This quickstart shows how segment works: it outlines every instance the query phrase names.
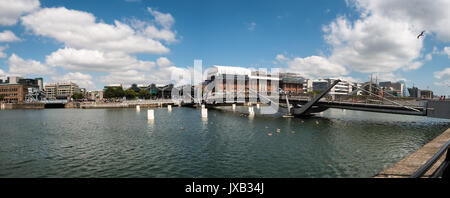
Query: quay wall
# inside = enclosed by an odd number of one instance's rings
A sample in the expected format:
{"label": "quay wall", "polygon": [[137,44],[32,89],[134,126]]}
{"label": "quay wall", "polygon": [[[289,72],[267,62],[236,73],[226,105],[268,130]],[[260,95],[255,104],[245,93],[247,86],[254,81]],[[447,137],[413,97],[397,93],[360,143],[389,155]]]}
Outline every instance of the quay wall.
{"label": "quay wall", "polygon": [[169,105],[174,105],[174,103],[160,103],[142,104],[138,104],[118,103],[93,103],[85,104],[81,103],[78,107],[73,107],[75,108],[92,109],[111,108],[136,108],[137,104],[138,105],[142,108],[149,108],[162,107],[166,107]]}
{"label": "quay wall", "polygon": [[1,109],[44,109],[44,104],[42,103],[24,103],[20,104],[8,103],[2,103],[1,105],[0,103]]}
{"label": "quay wall", "polygon": [[[450,128],[443,133],[425,145],[417,151],[385,170],[381,172],[374,176],[376,178],[408,178],[414,173],[422,166],[447,143],[450,139]],[[423,177],[427,178],[431,176],[445,159],[446,153],[444,153],[440,158],[423,176]]]}

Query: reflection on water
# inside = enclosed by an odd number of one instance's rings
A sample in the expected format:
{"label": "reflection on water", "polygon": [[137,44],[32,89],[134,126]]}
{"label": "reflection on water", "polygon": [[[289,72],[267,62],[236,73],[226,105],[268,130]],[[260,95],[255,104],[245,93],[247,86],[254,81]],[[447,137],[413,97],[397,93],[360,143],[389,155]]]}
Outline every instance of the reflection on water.
{"label": "reflection on water", "polygon": [[[248,108],[237,107],[235,112],[209,110],[207,119],[202,119],[200,109],[173,107],[171,113],[165,108],[155,108],[155,120],[148,120],[146,110],[137,113],[135,109],[100,109],[94,110],[72,109],[24,110],[10,110],[0,111],[0,177],[370,177],[410,154],[450,127],[448,120],[443,120],[420,117],[351,111],[331,110],[307,119],[264,116],[247,117]],[[255,107],[256,114],[260,111]]]}

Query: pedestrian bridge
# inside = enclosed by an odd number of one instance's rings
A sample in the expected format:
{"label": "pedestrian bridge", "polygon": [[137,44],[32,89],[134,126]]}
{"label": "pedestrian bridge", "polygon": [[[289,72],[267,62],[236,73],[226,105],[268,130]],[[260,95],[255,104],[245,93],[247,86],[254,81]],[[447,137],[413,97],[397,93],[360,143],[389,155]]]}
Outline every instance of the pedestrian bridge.
{"label": "pedestrian bridge", "polygon": [[[237,97],[238,94],[234,93],[227,96],[227,94],[204,96],[202,100],[192,101],[192,103],[203,103],[209,106],[221,106],[242,103],[247,103],[251,101],[277,105],[277,107],[288,109],[283,111],[287,112],[287,116],[295,116],[299,117],[303,116],[307,116],[324,111],[330,108],[346,109],[351,110],[374,112],[383,113],[408,115],[432,117],[437,118],[450,119],[450,100],[433,100],[415,101],[413,104],[411,101],[397,100],[393,97],[389,98],[377,95],[372,93],[368,93],[368,99],[361,101],[338,101],[328,100],[323,97],[341,80],[337,80],[323,91],[311,99],[302,97],[294,97],[285,95],[269,96],[260,94],[256,91],[250,89],[248,93],[243,97]],[[376,98],[379,100],[374,100],[369,98]],[[361,89],[361,91],[368,91]]]}

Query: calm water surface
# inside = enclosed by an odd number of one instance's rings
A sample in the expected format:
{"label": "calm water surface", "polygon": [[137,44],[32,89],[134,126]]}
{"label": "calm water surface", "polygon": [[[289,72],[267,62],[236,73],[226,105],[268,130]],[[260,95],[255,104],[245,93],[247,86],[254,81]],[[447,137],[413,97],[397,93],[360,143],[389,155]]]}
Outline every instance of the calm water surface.
{"label": "calm water surface", "polygon": [[147,108],[138,112],[134,109],[99,109],[93,110],[71,109],[21,110],[0,110],[0,177],[197,177],[370,177],[415,151],[450,127],[450,121],[420,117],[337,110],[328,110],[312,118],[307,119],[258,116],[252,119],[237,113],[210,110],[208,120],[200,119],[200,111],[192,108],[173,108],[173,112],[168,112],[165,108],[155,109],[155,122],[147,122]]}

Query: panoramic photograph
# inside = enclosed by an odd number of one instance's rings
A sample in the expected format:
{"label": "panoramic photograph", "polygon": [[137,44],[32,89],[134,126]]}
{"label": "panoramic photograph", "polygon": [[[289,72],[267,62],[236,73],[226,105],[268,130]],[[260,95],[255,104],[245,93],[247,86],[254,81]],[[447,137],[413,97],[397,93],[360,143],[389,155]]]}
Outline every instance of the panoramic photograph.
{"label": "panoramic photograph", "polygon": [[[450,116],[450,0],[334,0],[305,1],[293,0],[76,0],[0,0],[0,178],[243,178],[407,178],[449,178]],[[219,186],[184,182],[181,191],[225,194],[244,190],[262,194],[269,186],[263,182]]]}

